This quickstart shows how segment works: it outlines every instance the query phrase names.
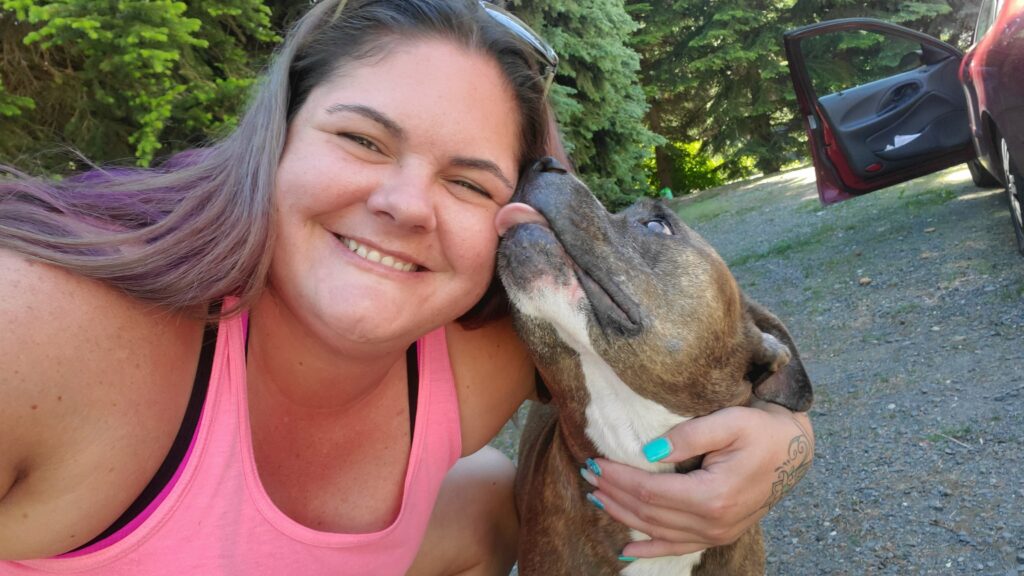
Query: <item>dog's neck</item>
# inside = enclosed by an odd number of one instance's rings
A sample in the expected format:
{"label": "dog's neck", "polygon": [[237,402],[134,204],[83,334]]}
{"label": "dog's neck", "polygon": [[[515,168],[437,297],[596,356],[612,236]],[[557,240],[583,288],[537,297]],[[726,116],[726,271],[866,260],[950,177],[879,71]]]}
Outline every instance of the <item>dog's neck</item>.
{"label": "dog's neck", "polygon": [[[546,318],[558,335],[561,342],[575,352],[586,391],[585,404],[580,394],[565,398],[553,393],[553,400],[557,406],[563,437],[574,458],[580,462],[596,455],[651,471],[668,471],[675,467],[671,464],[650,463],[644,458],[641,447],[689,418],[669,411],[659,404],[644,397],[625,383],[615,371],[595,350],[590,340],[587,317],[579,307],[568,303],[568,299],[555,290],[534,294],[532,298],[517,303],[524,314]],[[566,392],[577,388],[571,383],[551,382],[550,390]],[[551,377],[562,377],[576,379],[576,375],[552,373]],[[585,438],[571,437],[583,430]],[[592,446],[598,454],[590,451]]]}
{"label": "dog's neck", "polygon": [[628,386],[603,359],[592,350],[578,350],[585,384],[589,397],[585,410],[586,434],[600,453],[610,459],[639,468],[659,472],[673,470],[673,464],[648,463],[641,450],[643,445],[664,434],[674,426],[690,418],[670,412],[655,402],[645,398]]}

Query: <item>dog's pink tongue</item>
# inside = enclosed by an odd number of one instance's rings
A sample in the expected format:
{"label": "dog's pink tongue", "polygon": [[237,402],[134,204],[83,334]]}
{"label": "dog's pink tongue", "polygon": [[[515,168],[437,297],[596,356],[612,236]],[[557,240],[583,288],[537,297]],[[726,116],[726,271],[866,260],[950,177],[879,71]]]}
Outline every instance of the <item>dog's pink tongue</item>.
{"label": "dog's pink tongue", "polygon": [[526,204],[516,202],[507,204],[500,209],[496,216],[495,223],[499,236],[503,236],[509,229],[518,224],[531,223],[539,224],[545,227],[549,227],[545,218],[532,207]]}

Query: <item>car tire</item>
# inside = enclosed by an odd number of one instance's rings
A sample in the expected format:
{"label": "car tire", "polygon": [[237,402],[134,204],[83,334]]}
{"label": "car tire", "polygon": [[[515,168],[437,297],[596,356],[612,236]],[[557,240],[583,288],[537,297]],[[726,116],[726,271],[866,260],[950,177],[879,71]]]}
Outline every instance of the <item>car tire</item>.
{"label": "car tire", "polygon": [[975,185],[980,188],[996,188],[1001,186],[1000,182],[988,170],[984,168],[978,160],[976,159],[967,162],[967,166],[971,175],[972,180]]}
{"label": "car tire", "polygon": [[1002,165],[1005,176],[1005,182],[1011,217],[1015,232],[1018,251],[1024,256],[1024,213],[1021,208],[1024,204],[1024,191],[1020,188],[1024,185],[1024,181],[1015,162],[1010,156],[1007,143],[1004,138],[1000,138],[1000,146]]}

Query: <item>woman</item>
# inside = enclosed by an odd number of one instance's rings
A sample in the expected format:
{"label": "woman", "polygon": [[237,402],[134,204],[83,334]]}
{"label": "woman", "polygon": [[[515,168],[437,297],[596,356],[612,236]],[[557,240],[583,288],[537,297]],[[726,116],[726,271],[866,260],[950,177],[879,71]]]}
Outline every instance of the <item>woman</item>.
{"label": "woman", "polygon": [[[322,574],[505,574],[514,559],[517,526],[511,496],[512,463],[485,445],[533,388],[533,368],[505,318],[487,313],[496,245],[495,214],[511,197],[520,169],[545,153],[546,75],[538,53],[496,13],[472,0],[337,0],[318,3],[293,29],[237,131],[222,142],[149,171],[92,171],[59,184],[19,177],[0,186],[0,350],[0,560],[0,575],[64,570],[84,574]],[[627,546],[626,554],[678,553],[729,537],[763,514],[775,468],[785,458],[786,439],[763,440],[759,433],[786,434],[795,416],[769,408],[716,416],[735,432],[702,440],[701,422],[668,433],[678,447],[669,458],[714,450],[725,471],[708,468],[709,482],[743,471],[738,485],[695,506],[689,494],[701,477],[670,483],[606,461],[597,485],[611,515],[655,534],[655,542]],[[761,501],[736,498],[757,491]]]}

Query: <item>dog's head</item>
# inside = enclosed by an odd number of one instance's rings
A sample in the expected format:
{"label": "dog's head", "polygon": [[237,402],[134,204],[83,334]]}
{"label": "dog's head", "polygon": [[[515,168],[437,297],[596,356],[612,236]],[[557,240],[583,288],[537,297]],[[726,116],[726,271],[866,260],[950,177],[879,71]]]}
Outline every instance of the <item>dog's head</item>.
{"label": "dog's head", "polygon": [[[609,214],[584,184],[550,159],[544,159],[525,174],[515,199],[498,214],[498,227],[504,234],[499,250],[498,271],[510,297],[517,326],[546,380],[554,380],[561,387],[571,386],[578,356],[595,353],[635,392],[682,416],[697,416],[727,406],[745,403],[751,395],[798,410],[806,410],[812,402],[811,386],[789,334],[778,319],[742,295],[724,262],[703,239],[685,225],[663,202],[644,199],[616,214]],[[551,393],[570,395],[583,392],[561,389]]]}

